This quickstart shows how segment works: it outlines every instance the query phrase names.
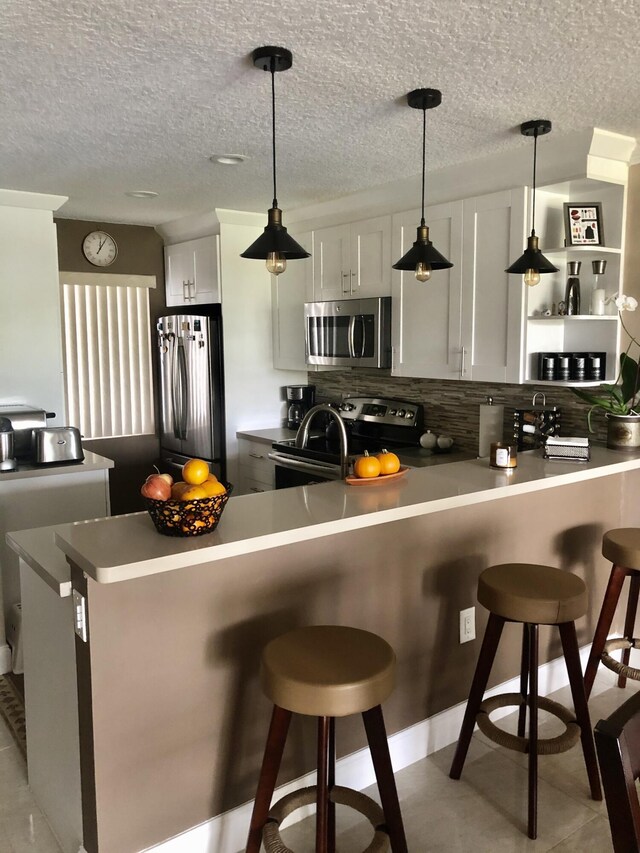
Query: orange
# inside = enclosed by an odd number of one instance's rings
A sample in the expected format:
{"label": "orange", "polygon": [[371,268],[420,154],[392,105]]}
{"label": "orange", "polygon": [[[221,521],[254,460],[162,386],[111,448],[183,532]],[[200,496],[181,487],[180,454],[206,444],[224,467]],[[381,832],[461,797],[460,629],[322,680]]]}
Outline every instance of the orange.
{"label": "orange", "polygon": [[216,482],[218,481],[218,479],[215,474],[211,473],[210,472],[207,478],[207,481],[211,481]]}
{"label": "orange", "polygon": [[180,500],[182,493],[190,486],[182,480],[178,482],[174,483],[171,489],[171,500]]}
{"label": "orange", "polygon": [[207,495],[203,487],[199,485],[193,485],[186,488],[182,493],[179,499],[183,501],[188,501],[201,499],[207,497]]}
{"label": "orange", "polygon": [[200,486],[205,492],[207,497],[212,497],[226,493],[226,489],[223,484],[222,484],[216,480],[212,480],[208,479]]}
{"label": "orange", "polygon": [[381,464],[375,456],[369,456],[368,451],[365,450],[364,455],[356,458],[354,465],[354,473],[357,478],[374,478],[380,475],[381,471]]}
{"label": "orange", "polygon": [[182,471],[182,475],[185,482],[191,485],[200,485],[206,480],[210,473],[208,464],[204,460],[193,458],[183,465]]}
{"label": "orange", "polygon": [[213,498],[217,495],[224,495],[226,491],[227,491],[223,485],[216,480],[205,480],[203,484],[199,488],[204,489],[205,493],[208,498]]}

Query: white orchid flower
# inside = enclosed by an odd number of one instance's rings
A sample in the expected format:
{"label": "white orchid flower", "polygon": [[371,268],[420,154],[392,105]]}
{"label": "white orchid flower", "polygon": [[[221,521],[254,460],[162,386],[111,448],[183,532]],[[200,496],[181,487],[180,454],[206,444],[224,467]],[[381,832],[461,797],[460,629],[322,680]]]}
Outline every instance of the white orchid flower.
{"label": "white orchid flower", "polygon": [[604,301],[608,303],[612,302],[615,304],[617,311],[635,311],[638,305],[637,301],[634,297],[623,294],[618,295],[612,295]]}

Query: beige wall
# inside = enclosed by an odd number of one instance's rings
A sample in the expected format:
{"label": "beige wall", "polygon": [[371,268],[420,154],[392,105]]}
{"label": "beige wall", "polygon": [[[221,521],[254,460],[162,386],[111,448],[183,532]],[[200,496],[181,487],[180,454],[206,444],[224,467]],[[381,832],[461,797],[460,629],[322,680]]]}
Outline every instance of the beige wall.
{"label": "beige wall", "polygon": [[[57,219],[59,269],[64,271],[89,272],[98,276],[103,273],[120,274],[152,275],[156,277],[156,287],[150,290],[150,306],[152,322],[164,313],[165,305],[163,240],[151,227],[76,220]],[[156,434],[126,438],[105,439],[84,442],[85,447],[101,455],[114,460],[116,466],[110,472],[111,509],[113,514],[143,510],[144,506],[139,493],[140,485],[151,471],[159,455],[159,441]],[[94,230],[105,230],[114,237],[118,246],[118,255],[113,264],[106,268],[97,268],[88,262],[82,252],[82,243],[87,234]],[[153,366],[155,387],[157,388],[156,365],[154,358]]]}
{"label": "beige wall", "polygon": [[[377,632],[391,642],[398,656],[398,687],[384,708],[389,733],[397,732],[466,699],[487,616],[482,607],[477,610],[478,640],[460,646],[458,640],[459,610],[475,604],[478,574],[491,563],[512,561],[544,562],[578,573],[592,589],[589,616],[577,624],[580,645],[589,644],[610,568],[599,553],[603,531],[632,522],[640,493],[640,474],[626,475],[615,475],[348,533],[127,582],[103,585],[88,581],[90,648],[78,643],[80,656],[90,653],[100,853],[133,853],[253,798],[271,708],[257,684],[260,653],[266,641],[297,625],[330,623],[352,625]],[[314,726],[297,718],[292,728],[280,782],[297,777],[314,768]],[[491,679],[493,685],[517,674],[520,654],[520,630],[508,624]],[[351,717],[338,723],[338,753],[350,753],[365,744],[360,719]],[[556,631],[541,628],[541,662],[561,655]],[[394,501],[395,490],[371,490],[372,511]]]}
{"label": "beige wall", "polygon": [[[627,203],[627,218],[625,240],[624,293],[636,297],[640,306],[640,164],[630,167]],[[636,339],[640,341],[640,308],[633,312],[626,312],[624,316],[625,325]],[[635,357],[639,355],[636,350]]]}

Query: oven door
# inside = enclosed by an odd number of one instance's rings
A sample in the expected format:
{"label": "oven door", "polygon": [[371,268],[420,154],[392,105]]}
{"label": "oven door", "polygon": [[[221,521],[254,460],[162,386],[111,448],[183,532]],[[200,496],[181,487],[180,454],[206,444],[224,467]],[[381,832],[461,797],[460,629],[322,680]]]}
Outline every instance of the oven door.
{"label": "oven door", "polygon": [[340,479],[340,466],[329,463],[320,463],[305,459],[293,457],[279,452],[268,453],[269,458],[275,462],[275,481],[276,489],[288,488],[293,486],[306,485]]}

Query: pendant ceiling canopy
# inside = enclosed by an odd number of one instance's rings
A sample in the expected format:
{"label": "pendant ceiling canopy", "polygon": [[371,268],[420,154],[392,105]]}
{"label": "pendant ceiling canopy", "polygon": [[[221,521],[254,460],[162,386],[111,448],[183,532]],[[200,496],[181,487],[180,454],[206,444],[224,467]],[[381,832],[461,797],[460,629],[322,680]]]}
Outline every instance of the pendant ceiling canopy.
{"label": "pendant ceiling canopy", "polygon": [[268,221],[262,235],[241,254],[242,258],[266,260],[267,270],[276,276],[286,269],[287,261],[310,257],[309,253],[292,238],[282,224],[282,212],[278,207],[276,183],[275,85],[275,73],[288,70],[292,65],[292,54],[287,48],[268,46],[255,49],[252,54],[253,62],[256,67],[271,73],[272,105],[272,152],[273,174],[273,201],[268,213]]}

